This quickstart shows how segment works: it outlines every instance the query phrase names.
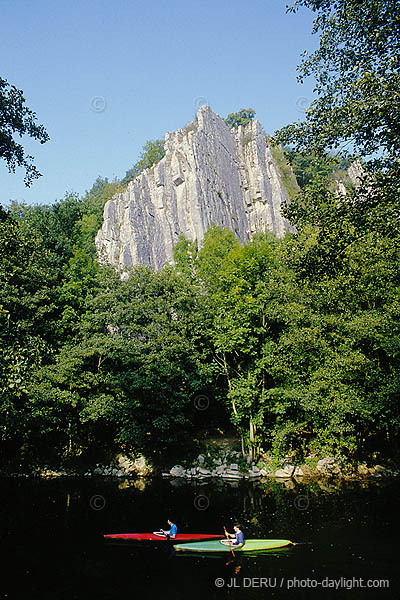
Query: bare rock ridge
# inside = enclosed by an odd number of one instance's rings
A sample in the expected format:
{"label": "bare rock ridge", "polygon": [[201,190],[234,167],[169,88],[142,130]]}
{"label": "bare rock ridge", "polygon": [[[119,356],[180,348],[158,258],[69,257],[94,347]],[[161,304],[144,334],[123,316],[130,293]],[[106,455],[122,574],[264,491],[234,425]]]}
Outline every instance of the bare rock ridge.
{"label": "bare rock ridge", "polygon": [[103,225],[96,237],[96,245],[100,259],[121,269],[138,264],[149,265],[158,270],[168,263],[173,263],[173,248],[182,233],[189,240],[197,239],[200,246],[207,230],[214,224],[234,231],[242,243],[247,242],[255,231],[271,230],[280,238],[292,227],[281,215],[280,209],[287,196],[277,165],[266,142],[260,123],[256,120],[234,129],[229,129],[223,120],[208,107],[202,106],[194,119],[184,128],[165,135],[165,157],[157,164],[146,170],[129,184],[125,192],[116,195],[105,204]]}

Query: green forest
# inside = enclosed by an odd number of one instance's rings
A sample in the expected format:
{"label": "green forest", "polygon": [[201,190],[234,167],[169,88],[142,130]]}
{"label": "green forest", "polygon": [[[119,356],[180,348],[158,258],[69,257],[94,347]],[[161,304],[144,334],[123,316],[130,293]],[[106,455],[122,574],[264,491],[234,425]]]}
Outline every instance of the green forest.
{"label": "green forest", "polygon": [[[122,277],[113,268],[98,263],[93,239],[101,225],[104,203],[133,178],[163,157],[162,141],[147,142],[139,159],[120,181],[100,177],[83,197],[70,193],[50,206],[13,203],[0,209],[0,430],[3,461],[24,466],[90,463],[121,449],[134,455],[139,452],[154,459],[190,448],[193,439],[217,432],[237,436],[245,455],[257,460],[261,449],[276,457],[290,456],[298,465],[307,455],[334,456],[355,463],[377,454],[398,458],[400,426],[400,164],[399,74],[400,3],[381,0],[298,0],[290,10],[306,7],[315,12],[314,30],[321,38],[316,52],[303,56],[298,78],[315,77],[316,97],[301,122],[286,126],[269,138],[286,169],[297,176],[284,213],[297,230],[280,240],[270,233],[259,233],[242,246],[233,232],[214,226],[208,231],[201,247],[182,236],[175,248],[175,264],[157,272],[138,265]],[[9,131],[19,131],[12,103],[29,122],[24,131],[45,143],[46,134],[4,79],[0,79],[1,153],[11,171],[18,165],[26,168],[28,185],[40,173],[24,158],[22,147],[13,147],[4,124],[8,118]],[[345,195],[338,195],[334,178],[356,159],[362,167],[363,179]],[[255,116],[251,108],[228,115],[226,123],[233,128]]]}

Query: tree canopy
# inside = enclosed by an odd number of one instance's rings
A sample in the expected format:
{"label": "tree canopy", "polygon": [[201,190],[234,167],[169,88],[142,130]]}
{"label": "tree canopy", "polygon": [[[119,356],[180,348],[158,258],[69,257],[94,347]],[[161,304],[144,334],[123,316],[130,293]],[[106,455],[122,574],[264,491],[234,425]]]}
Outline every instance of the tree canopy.
{"label": "tree canopy", "polygon": [[251,108],[246,109],[242,109],[238,112],[229,114],[226,118],[225,122],[230,128],[247,125],[250,121],[254,119],[255,114],[255,110]]}
{"label": "tree canopy", "polygon": [[7,80],[0,77],[0,156],[6,162],[9,172],[14,172],[17,166],[25,169],[25,174],[24,181],[26,186],[30,186],[33,180],[41,176],[41,174],[37,169],[33,163],[33,157],[26,154],[22,144],[16,142],[13,135],[17,134],[21,137],[27,135],[37,140],[42,144],[46,142],[50,139],[43,125],[37,123],[36,114],[29,108],[25,104],[25,100],[22,90],[17,89],[14,85],[10,85]]}
{"label": "tree canopy", "polygon": [[122,181],[122,185],[126,185],[146,169],[151,167],[160,161],[165,156],[164,139],[158,139],[156,140],[150,140],[144,145],[138,161],[134,164],[132,168],[127,171]]}
{"label": "tree canopy", "polygon": [[400,3],[396,0],[296,0],[289,10],[295,12],[301,6],[309,8],[316,13],[313,32],[320,35],[319,47],[311,54],[303,53],[303,60],[299,67],[299,82],[311,76],[315,79],[317,97],[306,112],[305,121],[284,127],[279,133],[279,139],[285,143],[294,143],[298,150],[322,152],[326,150],[350,148],[350,152],[374,159],[377,168],[398,166],[398,158],[400,146],[400,118],[398,109],[400,81]]}

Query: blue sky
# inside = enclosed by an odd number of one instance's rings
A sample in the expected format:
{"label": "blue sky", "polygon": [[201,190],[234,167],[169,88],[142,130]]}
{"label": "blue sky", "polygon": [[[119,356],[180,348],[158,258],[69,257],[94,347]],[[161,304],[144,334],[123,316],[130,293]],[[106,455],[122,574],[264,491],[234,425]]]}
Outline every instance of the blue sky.
{"label": "blue sky", "polygon": [[283,125],[302,118],[302,110],[312,99],[312,81],[299,85],[296,80],[296,68],[303,50],[313,50],[318,40],[311,35],[312,13],[303,9],[296,14],[286,14],[286,0],[252,0],[246,4],[238,0],[192,2],[176,0],[146,2],[123,0],[70,1],[58,0],[0,0],[0,76],[24,91],[28,106],[37,113],[38,121],[44,125],[51,139],[45,146],[24,138],[23,143],[43,176],[26,189],[23,183],[23,169],[9,175],[4,161],[0,162],[0,204],[6,204],[11,200],[50,204],[72,191],[81,194],[91,187],[97,176],[121,178],[137,159],[145,142],[181,127],[193,118],[199,106],[206,103],[223,117],[242,108],[253,107],[266,132],[272,132]]}

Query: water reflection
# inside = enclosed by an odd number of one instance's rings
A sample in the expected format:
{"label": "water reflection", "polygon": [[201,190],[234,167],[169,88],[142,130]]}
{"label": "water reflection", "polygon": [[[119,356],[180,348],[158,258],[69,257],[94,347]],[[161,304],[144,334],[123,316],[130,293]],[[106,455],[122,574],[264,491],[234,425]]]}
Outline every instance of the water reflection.
{"label": "water reflection", "polygon": [[[108,600],[122,596],[150,598],[160,593],[167,598],[215,599],[236,591],[216,589],[215,582],[218,577],[228,582],[231,577],[243,578],[262,577],[341,577],[390,578],[390,588],[376,595],[354,590],[347,596],[327,589],[325,597],[335,599],[348,597],[354,600],[377,597],[389,600],[398,598],[399,578],[397,545],[400,528],[398,504],[400,482],[393,480],[361,482],[305,481],[280,481],[238,482],[236,487],[221,481],[192,482],[184,480],[146,479],[74,479],[32,480],[2,479],[2,510],[0,514],[0,528],[5,555],[2,591],[10,597],[66,600],[95,598],[99,600]],[[127,544],[109,545],[104,543],[103,534],[115,532],[155,531],[171,516],[175,518],[181,532],[222,533],[224,525],[230,530],[234,520],[239,520],[248,538],[283,538],[303,543],[293,548],[238,555],[232,563],[229,554],[215,557],[172,552],[171,546],[161,543],[157,545]],[[241,588],[240,595],[243,600],[266,598],[266,590]],[[320,598],[314,590],[290,591],[290,598]],[[180,582],[171,595],[165,588],[168,581]],[[273,597],[288,598],[288,590],[275,591]],[[104,503],[90,502],[92,498],[104,498]],[[46,564],[46,578],[42,573]]]}

